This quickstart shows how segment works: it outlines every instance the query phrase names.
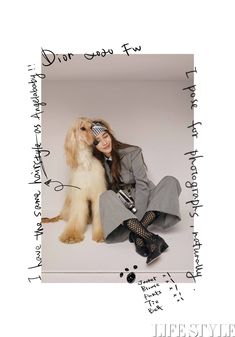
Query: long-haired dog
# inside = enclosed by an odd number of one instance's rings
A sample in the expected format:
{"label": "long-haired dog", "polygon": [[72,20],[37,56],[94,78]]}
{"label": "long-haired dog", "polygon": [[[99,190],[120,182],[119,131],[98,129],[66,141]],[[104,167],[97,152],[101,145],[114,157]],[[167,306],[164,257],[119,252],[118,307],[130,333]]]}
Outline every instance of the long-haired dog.
{"label": "long-haired dog", "polygon": [[97,242],[100,242],[104,240],[102,224],[100,220],[99,205],[99,197],[106,189],[106,185],[104,169],[99,160],[93,156],[92,149],[94,138],[91,131],[91,120],[87,118],[80,118],[75,121],[73,126],[68,130],[65,141],[65,151],[67,163],[71,170],[70,185],[75,186],[80,188],[68,187],[68,192],[60,215],[45,222],[53,222],[61,219],[67,222],[66,226],[63,232],[60,236],[60,240],[65,243],[75,243],[83,240],[86,226],[89,222],[92,223],[92,239]]}

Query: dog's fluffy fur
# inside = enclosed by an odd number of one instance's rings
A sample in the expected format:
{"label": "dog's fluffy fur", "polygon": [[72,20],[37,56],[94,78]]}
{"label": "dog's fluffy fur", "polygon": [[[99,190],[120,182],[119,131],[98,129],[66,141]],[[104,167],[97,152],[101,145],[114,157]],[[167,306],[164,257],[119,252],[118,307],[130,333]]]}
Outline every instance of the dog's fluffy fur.
{"label": "dog's fluffy fur", "polygon": [[79,118],[68,131],[65,141],[65,150],[67,163],[71,169],[71,176],[69,184],[81,188],[79,189],[68,186],[68,191],[63,208],[59,216],[49,220],[49,222],[57,221],[61,219],[67,222],[66,226],[63,232],[60,236],[60,240],[65,243],[74,243],[79,242],[84,239],[84,234],[90,219],[92,224],[92,239],[99,243],[104,240],[102,224],[101,225],[99,210],[99,196],[106,190],[105,173],[101,163],[92,155],[92,144],[94,139],[91,130],[91,120],[84,118]]}

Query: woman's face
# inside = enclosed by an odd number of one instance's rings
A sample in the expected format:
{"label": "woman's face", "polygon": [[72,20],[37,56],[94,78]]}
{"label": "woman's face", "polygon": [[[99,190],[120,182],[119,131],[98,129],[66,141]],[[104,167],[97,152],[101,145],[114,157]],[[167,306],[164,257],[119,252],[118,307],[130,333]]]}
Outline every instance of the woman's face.
{"label": "woman's face", "polygon": [[95,138],[98,143],[96,146],[96,149],[101,152],[106,156],[109,157],[111,156],[112,146],[112,140],[109,134],[105,131],[103,132],[102,132],[98,135]]}

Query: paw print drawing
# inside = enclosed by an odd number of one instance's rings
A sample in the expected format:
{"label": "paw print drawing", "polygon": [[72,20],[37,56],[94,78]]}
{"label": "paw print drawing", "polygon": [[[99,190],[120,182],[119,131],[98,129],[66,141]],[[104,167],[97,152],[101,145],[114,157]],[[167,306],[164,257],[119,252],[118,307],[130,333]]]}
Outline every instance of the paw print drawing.
{"label": "paw print drawing", "polygon": [[[126,280],[128,283],[132,283],[135,282],[136,276],[134,272],[131,272],[129,273],[128,274],[126,278]],[[124,275],[124,274],[122,271],[120,274],[121,279],[123,277]],[[136,264],[135,266],[134,264],[133,269],[137,269],[138,268]],[[128,272],[129,272],[129,269],[130,268],[125,268],[125,271]]]}

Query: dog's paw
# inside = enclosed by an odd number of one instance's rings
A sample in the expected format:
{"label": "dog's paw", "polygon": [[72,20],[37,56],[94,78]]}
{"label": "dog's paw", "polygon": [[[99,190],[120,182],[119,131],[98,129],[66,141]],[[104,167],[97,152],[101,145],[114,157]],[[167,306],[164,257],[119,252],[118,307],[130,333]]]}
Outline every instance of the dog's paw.
{"label": "dog's paw", "polygon": [[104,242],[104,235],[102,231],[98,231],[100,232],[96,232],[92,233],[92,240],[96,241],[97,242]]}
{"label": "dog's paw", "polygon": [[76,231],[66,231],[61,234],[59,238],[61,242],[68,244],[78,243],[84,239],[84,235]]}

